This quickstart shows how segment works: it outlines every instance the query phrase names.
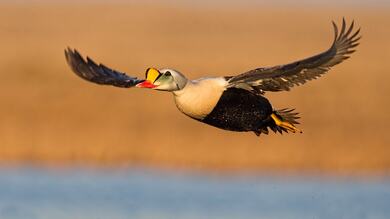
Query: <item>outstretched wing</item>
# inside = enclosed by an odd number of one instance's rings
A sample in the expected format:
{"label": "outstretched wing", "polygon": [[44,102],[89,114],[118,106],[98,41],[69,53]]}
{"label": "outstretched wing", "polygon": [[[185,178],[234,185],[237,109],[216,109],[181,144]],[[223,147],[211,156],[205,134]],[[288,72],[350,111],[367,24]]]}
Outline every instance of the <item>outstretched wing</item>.
{"label": "outstretched wing", "polygon": [[338,30],[337,25],[333,22],[335,37],[332,46],[326,51],[317,55],[298,61],[289,64],[271,67],[255,69],[239,75],[229,78],[229,87],[235,87],[252,90],[262,94],[266,91],[289,91],[291,87],[301,85],[311,80],[318,78],[329,70],[333,66],[340,63],[345,59],[349,58],[349,54],[353,53],[355,47],[359,45],[358,41],[361,37],[359,36],[360,28],[356,31],[353,31],[354,27],[354,21],[347,29],[346,26],[345,19],[343,19],[340,33]]}
{"label": "outstretched wing", "polygon": [[102,64],[96,64],[93,60],[88,57],[84,59],[77,50],[73,50],[68,47],[65,51],[65,55],[67,62],[75,74],[88,81],[99,84],[107,85],[111,85],[119,87],[127,88],[132,87],[143,81],[138,79],[135,77],[131,77],[121,72],[116,71],[107,67]]}

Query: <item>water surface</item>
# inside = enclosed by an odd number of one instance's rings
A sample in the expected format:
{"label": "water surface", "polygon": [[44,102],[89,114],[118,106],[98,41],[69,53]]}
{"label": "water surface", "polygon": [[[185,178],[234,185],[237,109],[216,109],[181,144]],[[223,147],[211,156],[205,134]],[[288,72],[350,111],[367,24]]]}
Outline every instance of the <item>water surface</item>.
{"label": "water surface", "polygon": [[136,219],[172,219],[176,218],[187,219],[193,219],[197,218],[208,219],[221,218],[225,219],[246,218],[250,219],[269,218],[301,219],[326,218],[373,218],[384,219],[390,218],[390,178],[374,179],[369,179],[357,177],[341,178],[318,176],[278,176],[266,174],[256,174],[220,176],[197,173],[188,173],[137,168],[116,170],[112,169],[71,168],[64,170],[37,168],[0,168],[0,219],[7,219],[98,219],[102,218],[119,219],[131,218]]}

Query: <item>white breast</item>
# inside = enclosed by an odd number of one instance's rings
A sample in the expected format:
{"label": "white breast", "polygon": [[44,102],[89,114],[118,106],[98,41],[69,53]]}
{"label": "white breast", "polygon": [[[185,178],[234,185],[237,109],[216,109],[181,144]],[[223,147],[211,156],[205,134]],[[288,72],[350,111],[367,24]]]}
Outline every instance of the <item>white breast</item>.
{"label": "white breast", "polygon": [[213,110],[225,89],[226,89],[227,82],[222,76],[217,78],[207,78],[201,79],[194,81],[189,81],[186,85],[182,90],[173,92],[174,93],[175,101],[176,105],[180,111],[189,116],[198,119],[202,119],[205,117]]}

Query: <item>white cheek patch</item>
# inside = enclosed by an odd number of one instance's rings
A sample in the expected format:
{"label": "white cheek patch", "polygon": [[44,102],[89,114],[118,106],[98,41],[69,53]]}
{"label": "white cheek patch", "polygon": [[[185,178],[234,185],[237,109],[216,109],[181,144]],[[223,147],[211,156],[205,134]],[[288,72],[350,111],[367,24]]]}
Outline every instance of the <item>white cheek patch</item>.
{"label": "white cheek patch", "polygon": [[[154,82],[154,85],[158,86],[154,89],[158,90],[171,91],[177,90],[177,86],[173,78],[169,78],[162,76]],[[162,81],[159,80],[163,79],[162,80]]]}
{"label": "white cheek patch", "polygon": [[154,84],[158,86],[157,87],[153,89],[158,90],[169,91],[176,90],[173,88],[175,88],[174,84],[170,83],[171,84],[160,84],[162,85]]}

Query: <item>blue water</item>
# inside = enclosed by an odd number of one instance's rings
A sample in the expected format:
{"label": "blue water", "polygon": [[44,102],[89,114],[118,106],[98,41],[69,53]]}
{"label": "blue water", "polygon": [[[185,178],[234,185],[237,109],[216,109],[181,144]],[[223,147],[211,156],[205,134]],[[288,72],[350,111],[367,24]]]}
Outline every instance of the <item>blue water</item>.
{"label": "blue water", "polygon": [[373,219],[390,219],[390,178],[374,179],[369,179],[357,177],[343,178],[337,178],[321,176],[277,176],[266,174],[227,175],[219,176],[202,173],[181,173],[165,170],[136,168],[132,169],[92,169],[75,167],[63,170],[36,168],[0,168],[0,219],[128,219],[151,219],[155,218],[164,219],[209,219],[213,218],[228,219],[238,218],[255,219],[265,218],[270,219],[319,219],[323,218],[352,219],[368,218]]}

